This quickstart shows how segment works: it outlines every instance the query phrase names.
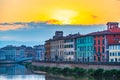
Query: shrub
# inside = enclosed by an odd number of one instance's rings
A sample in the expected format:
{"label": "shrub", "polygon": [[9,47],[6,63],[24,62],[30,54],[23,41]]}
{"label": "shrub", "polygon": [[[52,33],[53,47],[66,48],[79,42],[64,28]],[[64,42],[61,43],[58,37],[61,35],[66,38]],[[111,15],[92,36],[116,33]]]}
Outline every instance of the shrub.
{"label": "shrub", "polygon": [[103,76],[109,77],[107,76],[112,76],[111,71],[110,70],[106,70],[103,74],[105,75]]}
{"label": "shrub", "polygon": [[52,67],[52,73],[59,73],[59,68],[55,67]]}
{"label": "shrub", "polygon": [[117,77],[119,77],[120,79],[120,70],[118,70],[117,73]]}
{"label": "shrub", "polygon": [[94,76],[102,76],[103,74],[104,69],[98,69],[94,71]]}
{"label": "shrub", "polygon": [[66,74],[70,74],[72,71],[73,70],[67,67],[65,67],[62,71],[62,73]]}
{"label": "shrub", "polygon": [[85,69],[81,68],[80,67],[76,73],[79,75],[84,75],[86,71]]}
{"label": "shrub", "polygon": [[89,73],[87,74],[93,76],[95,70],[93,69],[88,69],[87,73]]}
{"label": "shrub", "polygon": [[73,73],[78,75],[82,75],[85,74],[86,70],[82,68],[75,67],[73,70]]}

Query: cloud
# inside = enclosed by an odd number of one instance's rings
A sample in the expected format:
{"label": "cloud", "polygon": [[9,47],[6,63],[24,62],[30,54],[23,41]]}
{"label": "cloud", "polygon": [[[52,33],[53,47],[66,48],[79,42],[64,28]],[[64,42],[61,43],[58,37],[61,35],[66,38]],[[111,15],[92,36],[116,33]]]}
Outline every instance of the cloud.
{"label": "cloud", "polygon": [[95,15],[91,15],[91,16],[93,19],[97,19],[99,17]]}
{"label": "cloud", "polygon": [[51,20],[46,21],[46,24],[59,24],[63,23],[58,20],[53,19]]}
{"label": "cloud", "polygon": [[0,25],[0,31],[5,31],[10,30],[14,30],[18,29],[26,27],[24,26],[26,25],[17,24],[19,25],[15,24],[10,24],[12,25]]}

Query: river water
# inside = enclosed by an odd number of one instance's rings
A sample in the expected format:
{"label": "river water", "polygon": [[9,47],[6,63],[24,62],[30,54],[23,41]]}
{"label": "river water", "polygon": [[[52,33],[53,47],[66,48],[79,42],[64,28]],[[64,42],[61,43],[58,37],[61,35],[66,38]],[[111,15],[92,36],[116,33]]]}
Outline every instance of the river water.
{"label": "river water", "polygon": [[18,64],[5,64],[3,65],[4,64],[0,65],[0,80],[120,80],[118,79],[109,79],[103,78],[99,77],[101,78],[86,77],[78,77],[66,76],[68,77],[57,75],[50,75],[38,74],[34,74],[29,70],[25,68],[25,66]]}

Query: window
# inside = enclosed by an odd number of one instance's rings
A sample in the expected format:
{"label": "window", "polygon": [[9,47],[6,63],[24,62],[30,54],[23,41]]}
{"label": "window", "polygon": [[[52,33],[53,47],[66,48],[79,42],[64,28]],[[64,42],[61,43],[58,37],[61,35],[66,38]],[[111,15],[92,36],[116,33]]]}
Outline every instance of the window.
{"label": "window", "polygon": [[102,47],[102,53],[106,52],[104,51],[104,47]]}
{"label": "window", "polygon": [[96,58],[94,55],[94,60],[95,62]]}
{"label": "window", "polygon": [[111,62],[114,62],[114,59],[111,59]]}
{"label": "window", "polygon": [[113,56],[115,56],[114,52],[113,51]]}
{"label": "window", "polygon": [[117,60],[120,61],[120,58]]}
{"label": "window", "polygon": [[98,44],[100,44],[100,40],[98,40]]}
{"label": "window", "polygon": [[100,53],[100,47],[98,47],[98,53]]}
{"label": "window", "polygon": [[113,36],[116,37],[116,35]]}
{"label": "window", "polygon": [[86,46],[86,51],[90,49],[88,49],[89,47],[90,46]]}
{"label": "window", "polygon": [[118,45],[118,49],[120,49],[120,45]]}
{"label": "window", "polygon": [[102,44],[104,44],[104,40],[102,40]]}
{"label": "window", "polygon": [[103,62],[105,59],[105,57],[103,55],[102,58]]}
{"label": "window", "polygon": [[94,53],[96,53],[96,48],[94,46]]}
{"label": "window", "polygon": [[118,56],[120,56],[120,52],[118,52]]}
{"label": "window", "polygon": [[109,57],[110,56],[112,56],[110,51]]}
{"label": "window", "polygon": [[91,45],[91,50],[93,50],[93,47]]}
{"label": "window", "polygon": [[94,44],[96,44],[96,40],[94,40]]}
{"label": "window", "polygon": [[104,34],[102,37],[104,38]]}
{"label": "window", "polygon": [[71,45],[71,48],[73,48],[73,45]]}

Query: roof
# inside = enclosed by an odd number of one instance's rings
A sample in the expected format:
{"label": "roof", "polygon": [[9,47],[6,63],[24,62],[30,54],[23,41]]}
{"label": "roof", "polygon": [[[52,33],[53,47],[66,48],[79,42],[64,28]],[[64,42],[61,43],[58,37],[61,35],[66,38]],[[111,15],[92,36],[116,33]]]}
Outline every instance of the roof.
{"label": "roof", "polygon": [[110,46],[113,45],[120,45],[120,43],[112,43],[114,44],[109,44]]}
{"label": "roof", "polygon": [[117,22],[108,22],[107,25],[110,24],[114,24],[112,25],[116,24],[120,24]]}
{"label": "roof", "polygon": [[86,35],[93,35],[91,36],[100,35],[105,35],[116,34],[120,34],[120,32],[115,32],[114,30],[114,32],[110,30],[105,30],[103,31],[93,32]]}
{"label": "roof", "polygon": [[74,39],[79,37],[82,36],[82,35],[78,33],[79,34],[70,34],[63,39]]}

